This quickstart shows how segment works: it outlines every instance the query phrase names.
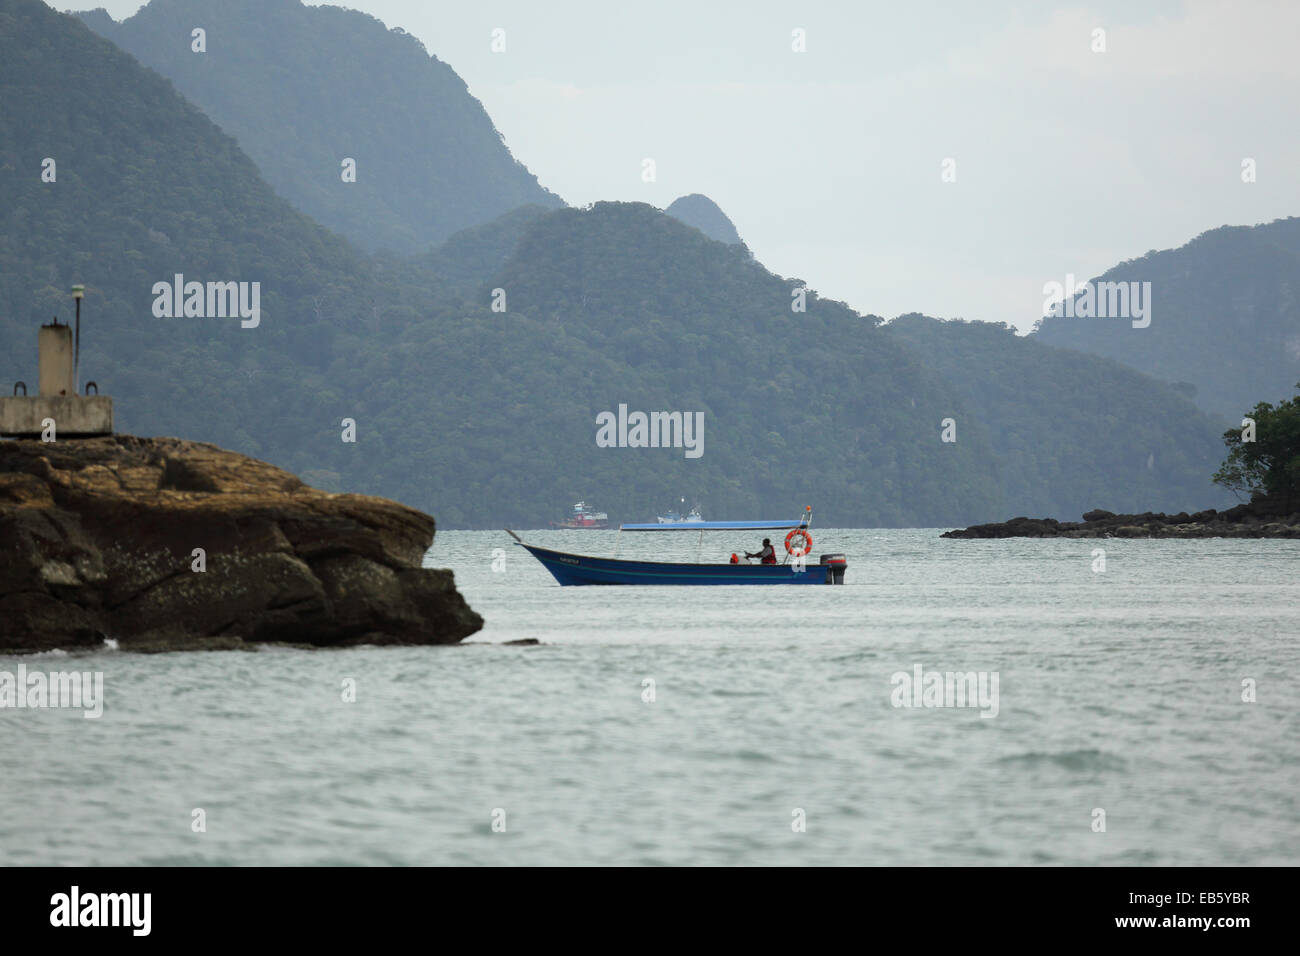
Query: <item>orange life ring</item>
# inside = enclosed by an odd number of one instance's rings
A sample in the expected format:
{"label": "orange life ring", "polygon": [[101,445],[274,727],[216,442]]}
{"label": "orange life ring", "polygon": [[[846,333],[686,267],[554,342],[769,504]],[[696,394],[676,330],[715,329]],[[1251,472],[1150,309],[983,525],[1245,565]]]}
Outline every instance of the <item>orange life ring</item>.
{"label": "orange life ring", "polygon": [[803,528],[797,528],[790,531],[785,538],[785,547],[788,554],[795,554],[795,550],[791,545],[791,541],[796,535],[801,537],[803,542],[802,549],[799,554],[805,555],[810,553],[812,545],[812,539],[809,533]]}

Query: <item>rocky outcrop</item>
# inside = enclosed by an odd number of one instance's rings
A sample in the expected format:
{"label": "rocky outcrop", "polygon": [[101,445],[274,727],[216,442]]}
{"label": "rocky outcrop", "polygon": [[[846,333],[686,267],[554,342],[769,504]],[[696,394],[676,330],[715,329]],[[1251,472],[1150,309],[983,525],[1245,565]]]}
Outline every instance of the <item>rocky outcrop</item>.
{"label": "rocky outcrop", "polygon": [[1194,538],[1217,537],[1254,538],[1300,538],[1300,501],[1258,499],[1221,512],[1211,509],[1191,514],[1184,512],[1172,515],[1162,513],[1124,514],[1118,515],[1099,509],[1084,513],[1082,522],[1060,522],[1055,519],[1018,517],[1002,523],[985,524],[945,532],[943,538],[1059,537],[1080,538]]}
{"label": "rocky outcrop", "polygon": [[690,194],[678,198],[665,209],[666,213],[684,223],[697,229],[712,239],[729,244],[740,244],[741,239],[734,225],[727,215],[711,199],[701,194]]}
{"label": "rocky outcrop", "polygon": [[153,650],[239,647],[258,642],[283,642],[319,646],[457,643],[483,624],[455,588],[452,572],[420,567],[435,532],[434,518],[388,500],[361,495],[324,493],[270,464],[207,444],[172,439],[119,436],[54,442],[0,440],[0,650],[41,650],[100,644],[114,638],[122,649]]}

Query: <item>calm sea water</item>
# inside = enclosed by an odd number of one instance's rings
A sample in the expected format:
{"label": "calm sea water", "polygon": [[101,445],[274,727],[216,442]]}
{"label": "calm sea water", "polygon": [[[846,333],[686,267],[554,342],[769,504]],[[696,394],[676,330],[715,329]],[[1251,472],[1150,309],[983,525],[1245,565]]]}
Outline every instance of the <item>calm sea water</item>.
{"label": "calm sea water", "polygon": [[[97,721],[70,710],[0,710],[0,864],[1298,864],[1300,856],[1300,541],[945,541],[934,530],[819,530],[813,551],[846,551],[851,562],[845,587],[563,588],[501,532],[441,532],[425,563],[454,568],[460,588],[489,623],[466,647],[141,655],[113,652],[0,659],[0,669],[102,670],[106,708]],[[998,678],[998,707],[893,707],[894,674],[981,671]],[[696,536],[625,534],[621,553],[694,555]],[[525,536],[567,550],[613,553],[617,532],[551,532]],[[725,554],[756,542],[732,539],[710,544],[707,554]],[[1105,573],[1093,572],[1096,547],[1105,548]],[[204,810],[207,832],[193,832],[195,809]],[[356,702],[342,700],[346,679],[355,680]],[[1243,702],[1243,682],[1253,682],[1256,702]],[[528,637],[541,646],[499,646]]]}

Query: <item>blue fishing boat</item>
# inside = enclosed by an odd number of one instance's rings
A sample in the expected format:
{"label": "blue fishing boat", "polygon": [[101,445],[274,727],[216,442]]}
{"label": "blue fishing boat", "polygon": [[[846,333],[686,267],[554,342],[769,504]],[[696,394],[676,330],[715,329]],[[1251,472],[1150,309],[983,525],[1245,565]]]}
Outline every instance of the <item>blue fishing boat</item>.
{"label": "blue fishing boat", "polygon": [[806,559],[812,544],[809,513],[802,519],[790,521],[730,521],[653,524],[623,524],[619,531],[699,531],[702,548],[704,531],[786,531],[784,561],[777,563],[746,563],[733,553],[729,563],[667,562],[574,554],[528,544],[510,529],[506,531],[548,570],[560,585],[622,584],[627,585],[742,585],[765,584],[843,584],[847,564],[844,554],[821,554],[816,565]]}

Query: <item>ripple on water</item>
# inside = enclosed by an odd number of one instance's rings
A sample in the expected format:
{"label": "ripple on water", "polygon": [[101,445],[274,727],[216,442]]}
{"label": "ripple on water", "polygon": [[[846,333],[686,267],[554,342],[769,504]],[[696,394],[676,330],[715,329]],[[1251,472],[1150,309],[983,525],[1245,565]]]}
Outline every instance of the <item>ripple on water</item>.
{"label": "ripple on water", "polygon": [[1073,772],[1098,772],[1103,771],[1124,772],[1128,763],[1120,756],[1093,749],[1076,749],[1057,752],[1031,752],[1005,756],[999,759],[998,764],[1030,768],[1043,767],[1055,767]]}
{"label": "ripple on water", "polygon": [[[104,671],[105,714],[93,722],[69,711],[0,711],[6,771],[0,778],[0,864],[736,864],[860,863],[1046,865],[1270,865],[1300,863],[1300,614],[1299,543],[1117,541],[1102,583],[1078,542],[1015,540],[969,546],[926,531],[826,531],[818,539],[850,555],[850,588],[562,589],[497,532],[440,532],[428,564],[453,567],[458,587],[488,622],[473,648],[357,648],[321,653],[276,647],[257,654],[78,654],[74,667]],[[920,664],[927,670],[998,672],[1000,707],[993,719],[966,708],[895,708],[891,676]],[[612,551],[616,532],[540,532],[540,542],[571,550]],[[1091,831],[1091,813],[1101,806],[1111,818],[1104,840]],[[208,833],[191,832],[191,810],[207,810]],[[1258,681],[1258,702],[1240,701],[1243,678]],[[49,671],[69,654],[23,658]],[[490,570],[497,547],[508,549],[506,574]],[[342,678],[356,679],[355,701],[342,701]],[[532,648],[500,644],[527,636],[544,642]],[[505,811],[506,833],[491,826],[497,809]],[[13,671],[19,659],[0,657],[0,671]]]}

